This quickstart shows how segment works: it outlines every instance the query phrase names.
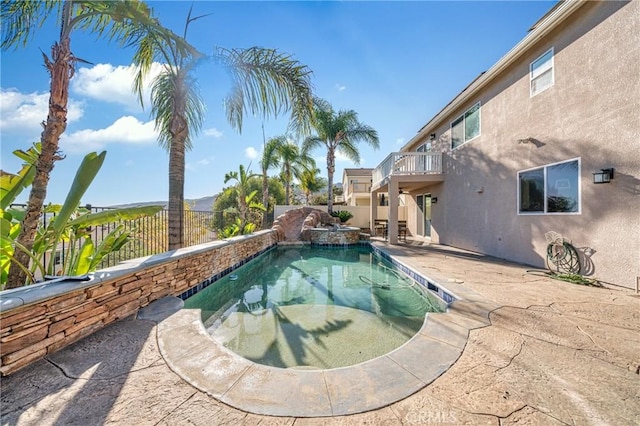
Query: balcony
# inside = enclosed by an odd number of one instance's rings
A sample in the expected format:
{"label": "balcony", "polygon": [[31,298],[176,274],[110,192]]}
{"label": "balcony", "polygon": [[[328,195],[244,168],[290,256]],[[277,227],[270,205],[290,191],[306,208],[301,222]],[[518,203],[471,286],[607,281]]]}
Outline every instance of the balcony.
{"label": "balcony", "polygon": [[372,189],[376,190],[386,185],[392,176],[399,176],[401,181],[403,176],[412,176],[411,180],[414,181],[422,176],[436,177],[432,175],[442,175],[442,153],[424,152],[395,152],[390,154],[373,170],[372,179],[373,182]]}
{"label": "balcony", "polygon": [[360,193],[369,193],[371,189],[371,183],[367,182],[368,183],[350,183],[348,187],[348,192],[349,194]]}

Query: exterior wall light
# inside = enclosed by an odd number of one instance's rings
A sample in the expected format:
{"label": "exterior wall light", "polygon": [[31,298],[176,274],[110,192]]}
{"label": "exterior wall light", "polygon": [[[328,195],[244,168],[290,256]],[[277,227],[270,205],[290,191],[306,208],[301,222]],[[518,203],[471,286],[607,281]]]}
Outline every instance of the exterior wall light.
{"label": "exterior wall light", "polygon": [[433,204],[437,203],[438,199],[437,197],[432,197],[431,199],[431,203]]}
{"label": "exterior wall light", "polygon": [[430,140],[432,141],[436,140],[436,133],[431,133],[430,136]]}
{"label": "exterior wall light", "polygon": [[598,172],[594,172],[593,175],[593,183],[595,184],[610,183],[610,182],[614,177],[614,168],[609,168],[607,169],[602,169]]}

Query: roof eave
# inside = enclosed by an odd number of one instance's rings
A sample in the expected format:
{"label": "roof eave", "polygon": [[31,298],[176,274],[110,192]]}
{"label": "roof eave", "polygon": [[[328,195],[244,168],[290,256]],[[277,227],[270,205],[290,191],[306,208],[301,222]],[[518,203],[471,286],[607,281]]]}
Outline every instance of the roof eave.
{"label": "roof eave", "polygon": [[494,65],[488,70],[478,77],[420,129],[417,134],[402,147],[400,151],[405,151],[411,146],[433,132],[435,125],[467,101],[496,77],[504,70],[511,65],[533,45],[540,39],[553,30],[580,7],[587,3],[585,0],[565,0],[559,5],[554,6],[534,27],[526,36]]}

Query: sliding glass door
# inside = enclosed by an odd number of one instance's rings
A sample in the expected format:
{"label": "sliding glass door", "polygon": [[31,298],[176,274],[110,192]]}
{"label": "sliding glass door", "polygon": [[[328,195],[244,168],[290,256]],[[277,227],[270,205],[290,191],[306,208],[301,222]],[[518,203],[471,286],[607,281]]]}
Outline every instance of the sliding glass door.
{"label": "sliding glass door", "polygon": [[428,194],[424,194],[416,196],[417,208],[417,233],[422,236],[430,238],[431,236],[431,195],[429,192]]}

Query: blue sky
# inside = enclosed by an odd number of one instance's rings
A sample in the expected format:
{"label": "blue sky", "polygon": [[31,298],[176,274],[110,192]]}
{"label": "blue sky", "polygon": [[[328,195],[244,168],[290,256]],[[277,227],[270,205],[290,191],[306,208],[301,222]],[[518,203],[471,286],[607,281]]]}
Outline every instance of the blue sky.
{"label": "blue sky", "polygon": [[[555,1],[445,2],[226,2],[198,1],[193,4],[195,15],[212,14],[190,25],[188,40],[202,52],[211,52],[214,47],[243,48],[254,46],[273,48],[290,54],[313,71],[312,81],[315,94],[329,101],[337,109],[354,109],[361,121],[377,129],[381,143],[378,151],[361,144],[362,167],[376,167],[390,152],[398,150],[432,117],[479,74],[489,68],[525,36],[528,29],[552,7]],[[99,40],[93,35],[76,31],[72,36],[73,54],[92,64],[81,64],[71,82],[68,127],[59,144],[67,159],[57,162],[50,179],[47,202],[62,203],[85,153],[107,150],[106,162],[82,202],[99,206],[168,199],[168,155],[158,144],[148,106],[143,111],[131,91],[131,75],[128,68],[132,52]],[[287,116],[263,121],[261,117],[246,117],[241,135],[227,124],[222,102],[230,88],[224,72],[209,64],[198,69],[200,87],[207,106],[205,123],[186,159],[185,198],[198,198],[218,193],[224,186],[224,174],[250,162],[255,173],[263,144],[262,124],[267,138],[286,133]],[[59,34],[55,19],[50,19],[25,48],[2,52],[0,108],[1,168],[16,173],[21,162],[10,153],[16,149],[26,149],[39,138],[48,100],[49,77],[43,66],[41,52],[48,52]],[[150,1],[162,23],[181,35],[190,2],[174,1]],[[344,167],[359,167],[343,158],[337,158],[335,181],[340,182]],[[313,154],[326,177],[325,152],[318,150]],[[29,193],[25,191],[19,201],[25,201]]]}

